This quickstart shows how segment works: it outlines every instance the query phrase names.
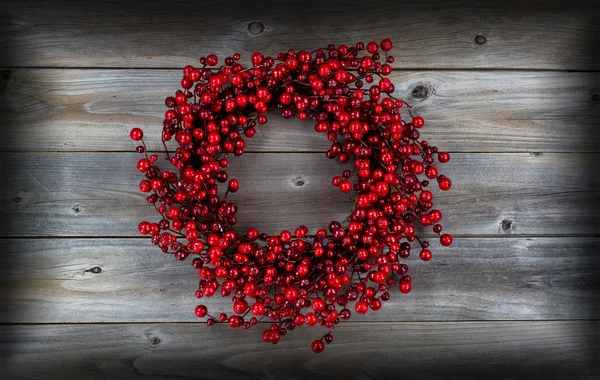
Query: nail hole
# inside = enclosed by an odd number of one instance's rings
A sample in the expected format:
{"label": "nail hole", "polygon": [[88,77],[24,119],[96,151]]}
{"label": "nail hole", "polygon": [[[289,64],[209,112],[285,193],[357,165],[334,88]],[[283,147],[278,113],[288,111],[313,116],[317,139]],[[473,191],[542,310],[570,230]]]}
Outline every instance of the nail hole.
{"label": "nail hole", "polygon": [[502,230],[507,231],[508,231],[512,228],[513,224],[514,223],[510,220],[504,220],[501,222],[501,226]]}
{"label": "nail hole", "polygon": [[591,98],[592,100],[592,102],[596,103],[600,103],[600,94],[598,93],[594,93]]}
{"label": "nail hole", "polygon": [[2,70],[0,75],[1,75],[3,79],[7,79],[9,78],[11,73],[10,74],[10,70]]}
{"label": "nail hole", "polygon": [[20,204],[20,203],[22,199],[23,198],[21,198],[17,196],[13,197],[8,201],[12,204],[16,205]]}
{"label": "nail hole", "polygon": [[476,35],[474,40],[476,44],[481,45],[485,44],[486,42],[487,41],[485,36],[481,35]]}
{"label": "nail hole", "polygon": [[151,340],[151,342],[153,345],[157,345],[161,343],[161,342],[160,338],[157,337],[153,337]]}
{"label": "nail hole", "polygon": [[72,208],[75,213],[79,213],[80,211],[81,210],[79,205],[76,205]]}
{"label": "nail hole", "polygon": [[253,22],[248,25],[248,29],[251,34],[256,34],[254,35],[260,34],[264,32],[265,28],[264,24],[261,22]]}
{"label": "nail hole", "polygon": [[90,272],[96,274],[98,274],[102,272],[102,269],[101,268],[96,266],[97,267],[95,267],[85,270],[85,272]]}

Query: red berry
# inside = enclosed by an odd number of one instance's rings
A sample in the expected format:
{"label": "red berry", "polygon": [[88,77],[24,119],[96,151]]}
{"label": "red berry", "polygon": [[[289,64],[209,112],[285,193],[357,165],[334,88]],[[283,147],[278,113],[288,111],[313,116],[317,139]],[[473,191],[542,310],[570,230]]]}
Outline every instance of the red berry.
{"label": "red berry", "polygon": [[260,64],[264,59],[263,53],[257,52],[253,54],[252,53],[251,59],[252,63],[256,66]]}
{"label": "red berry", "polygon": [[415,128],[419,128],[423,127],[424,123],[424,119],[422,117],[418,116],[412,119],[412,123]]}
{"label": "red berry", "polygon": [[206,57],[206,61],[209,66],[213,66],[217,65],[218,61],[218,57],[214,54],[211,54]]}
{"label": "red berry", "polygon": [[308,232],[308,228],[304,226],[299,226],[301,227],[296,228],[294,232],[295,237],[300,238],[305,238]]}
{"label": "red berry", "polygon": [[143,137],[143,131],[139,128],[133,128],[130,132],[130,138],[135,141],[138,141],[142,139]]}
{"label": "red berry", "polygon": [[308,326],[312,326],[316,324],[318,320],[318,319],[315,313],[311,312],[310,312],[305,315],[305,321]]}
{"label": "red berry", "polygon": [[202,305],[197,305],[195,309],[195,313],[197,317],[201,318],[206,316],[208,311],[207,310],[206,306]]}
{"label": "red berry", "polygon": [[375,311],[379,310],[381,308],[382,304],[382,302],[378,299],[373,299],[370,304],[371,309]]}
{"label": "red berry", "polygon": [[390,51],[392,48],[392,42],[389,38],[385,38],[387,39],[382,40],[380,44],[382,50],[388,52],[386,51]]}
{"label": "red berry", "polygon": [[445,152],[442,152],[438,153],[438,158],[439,162],[444,163],[448,162],[450,159],[450,157],[449,153]]}
{"label": "red berry", "polygon": [[143,158],[145,159],[140,159],[138,162],[137,167],[140,172],[147,172],[151,166],[152,165],[150,161],[150,160]]}
{"label": "red berry", "polygon": [[233,304],[233,311],[237,314],[243,314],[248,308],[248,303],[244,301],[238,301]]}
{"label": "red berry", "polygon": [[404,294],[408,294],[411,291],[412,287],[412,282],[410,281],[401,281],[399,287],[400,292]]}
{"label": "red berry", "polygon": [[233,193],[237,192],[239,188],[239,182],[237,179],[233,179],[229,181],[228,187],[229,191]]}
{"label": "red berry", "polygon": [[432,253],[431,251],[427,249],[423,249],[420,253],[420,256],[421,260],[425,261],[429,261],[432,257]]}
{"label": "red berry", "polygon": [[450,189],[452,185],[450,179],[443,177],[439,182],[439,186],[441,190],[446,191]]}
{"label": "red berry", "polygon": [[355,309],[358,314],[363,314],[367,313],[369,306],[367,302],[362,301],[355,303]]}
{"label": "red berry", "polygon": [[247,237],[251,240],[255,240],[259,237],[259,233],[258,229],[254,228],[250,228],[247,233]]}
{"label": "red berry", "polygon": [[453,239],[451,235],[449,234],[442,234],[440,238],[440,243],[444,246],[449,246],[453,243]]}
{"label": "red berry", "polygon": [[339,185],[340,189],[343,193],[347,193],[351,191],[353,186],[351,182],[347,180],[342,180]]}
{"label": "red berry", "polygon": [[324,309],[325,305],[324,301],[322,299],[318,298],[312,301],[312,309],[316,311],[321,311]]}
{"label": "red berry", "polygon": [[375,42],[369,42],[367,45],[367,51],[371,54],[373,54],[377,53],[379,49],[379,45]]}
{"label": "red berry", "polygon": [[311,347],[312,351],[317,354],[322,352],[324,350],[325,346],[325,344],[320,340],[316,340],[312,342]]}

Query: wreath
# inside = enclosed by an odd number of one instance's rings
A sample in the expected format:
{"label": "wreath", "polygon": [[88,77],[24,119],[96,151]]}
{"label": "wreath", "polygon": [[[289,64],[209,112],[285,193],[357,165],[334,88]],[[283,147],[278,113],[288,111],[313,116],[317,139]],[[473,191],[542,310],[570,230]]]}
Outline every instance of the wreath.
{"label": "wreath", "polygon": [[[333,340],[333,328],[342,320],[348,320],[354,312],[361,314],[378,310],[390,299],[390,290],[397,284],[401,293],[410,293],[413,284],[405,261],[410,255],[412,245],[418,245],[420,260],[429,261],[432,256],[428,242],[416,236],[416,225],[431,226],[444,247],[453,244],[451,235],[442,233],[442,213],[433,207],[433,193],[425,189],[435,180],[441,190],[450,190],[451,180],[438,172],[435,162],[446,163],[451,157],[419,137],[425,119],[412,113],[414,107],[393,96],[394,85],[387,76],[392,72],[391,40],[386,38],[381,43],[329,46],[312,52],[288,50],[273,58],[258,52],[251,55],[252,66],[241,65],[239,53],[226,58],[218,69],[219,58],[213,54],[200,58],[201,67],[185,66],[180,90],[165,100],[167,108],[163,121],[162,140],[170,169],[158,169],[158,156],[147,151],[141,128],[133,128],[129,136],[140,143],[136,151],[146,156],[137,162],[137,169],[146,175],[138,186],[162,218],[157,222],[143,221],[137,226],[141,235],[150,235],[153,244],[182,261],[189,257],[200,278],[197,299],[209,298],[218,293],[232,298],[232,314],[211,315],[204,304],[197,305],[194,313],[210,326],[218,322],[248,329],[262,321],[270,322],[261,334],[264,342],[277,343],[287,332],[303,325],[326,327],[330,331],[312,343],[312,351],[319,353]],[[240,189],[239,180],[228,177],[229,155],[242,156],[247,142],[267,120],[267,114],[275,109],[285,118],[314,119],[316,132],[325,134],[331,145],[326,154],[327,158],[353,164],[353,170],[344,170],[332,179],[332,185],[356,197],[346,225],[334,220],[328,226],[311,232],[305,225],[272,236],[251,227],[245,234],[235,230],[237,205],[226,197]],[[177,148],[171,151],[166,144],[174,139]]]}

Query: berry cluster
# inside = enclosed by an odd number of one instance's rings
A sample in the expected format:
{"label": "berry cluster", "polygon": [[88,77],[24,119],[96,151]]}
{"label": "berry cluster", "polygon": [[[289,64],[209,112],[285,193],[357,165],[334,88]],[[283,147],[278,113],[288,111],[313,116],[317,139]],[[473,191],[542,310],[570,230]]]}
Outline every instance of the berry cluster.
{"label": "berry cluster", "polygon": [[[432,257],[428,242],[415,237],[415,225],[431,226],[444,247],[452,244],[452,236],[441,233],[441,212],[433,207],[433,193],[426,189],[434,179],[441,190],[450,190],[451,180],[439,173],[433,162],[446,163],[450,156],[419,138],[423,117],[411,115],[412,106],[393,96],[394,86],[388,77],[394,58],[388,54],[393,45],[388,38],[378,43],[330,46],[311,52],[290,50],[273,58],[257,52],[251,56],[252,67],[243,67],[238,53],[224,59],[224,65],[217,68],[219,58],[213,54],[200,58],[201,68],[187,66],[183,69],[182,90],[167,98],[162,137],[168,161],[175,169],[162,171],[157,164],[158,156],[147,152],[140,128],[131,129],[130,138],[141,143],[136,150],[146,156],[138,161],[137,167],[146,177],[138,186],[162,217],[158,222],[143,221],[139,225],[139,233],[151,236],[152,243],[181,261],[193,255],[192,265],[200,274],[196,298],[209,298],[218,293],[233,297],[232,314],[210,315],[205,305],[197,305],[195,312],[198,317],[208,317],[207,325],[223,322],[234,328],[249,328],[264,319],[272,324],[261,334],[265,342],[276,343],[290,330],[303,325],[320,325],[329,329],[328,333],[312,343],[312,350],[319,354],[333,339],[332,332],[335,325],[350,318],[352,313],[362,314],[380,309],[390,298],[390,289],[397,283],[401,293],[409,293],[413,284],[404,260],[410,256],[411,243],[418,242],[420,259],[427,261]],[[325,133],[331,144],[325,155],[342,163],[352,161],[354,170],[345,170],[331,181],[343,193],[354,192],[356,201],[347,225],[332,220],[327,229],[319,229],[312,234],[303,226],[271,236],[252,227],[244,235],[235,231],[237,204],[226,200],[227,194],[239,191],[239,180],[227,178],[228,154],[242,155],[246,146],[245,137],[253,137],[257,127],[267,122],[267,112],[278,109],[284,118],[314,119],[316,132]],[[168,151],[166,142],[173,140],[178,144],[174,152]],[[409,115],[402,119],[402,108]]]}

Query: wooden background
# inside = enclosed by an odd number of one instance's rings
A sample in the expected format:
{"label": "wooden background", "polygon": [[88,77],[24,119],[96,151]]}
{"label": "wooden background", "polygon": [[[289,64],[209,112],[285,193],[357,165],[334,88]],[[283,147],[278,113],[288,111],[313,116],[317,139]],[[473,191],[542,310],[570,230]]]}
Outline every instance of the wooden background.
{"label": "wooden background", "polygon": [[[492,6],[481,1],[436,2],[342,1],[264,1],[242,2],[4,1],[0,6],[1,213],[0,226],[0,372],[3,379],[94,378],[241,379],[552,378],[599,378],[600,276],[598,210],[600,142],[600,8],[597,1],[504,1]],[[127,133],[133,126],[143,127],[152,148],[157,148],[164,97],[176,89],[182,67],[213,51],[222,57],[238,51],[246,59],[257,49],[271,54],[288,48],[307,49],[387,37],[394,41],[396,95],[413,103],[426,120],[423,137],[453,154],[443,172],[453,179],[453,189],[437,198],[446,220],[444,228],[455,235],[455,245],[443,250],[434,242],[434,259],[427,264],[413,258],[409,263],[415,279],[414,291],[405,297],[396,292],[381,311],[352,319],[336,328],[335,340],[322,355],[313,355],[307,346],[320,332],[302,327],[276,345],[262,344],[259,330],[242,331],[199,323],[193,313],[197,280],[191,267],[164,256],[136,233],[137,222],[154,214],[137,190],[136,153]],[[251,152],[233,163],[230,171],[247,190],[234,195],[240,206],[240,229],[253,225],[272,233],[306,223],[312,231],[333,219],[344,219],[353,201],[329,185],[330,177],[342,169],[323,155],[328,143],[306,123],[275,118],[249,142]],[[230,300],[216,298],[209,303],[217,310],[229,310]]]}

